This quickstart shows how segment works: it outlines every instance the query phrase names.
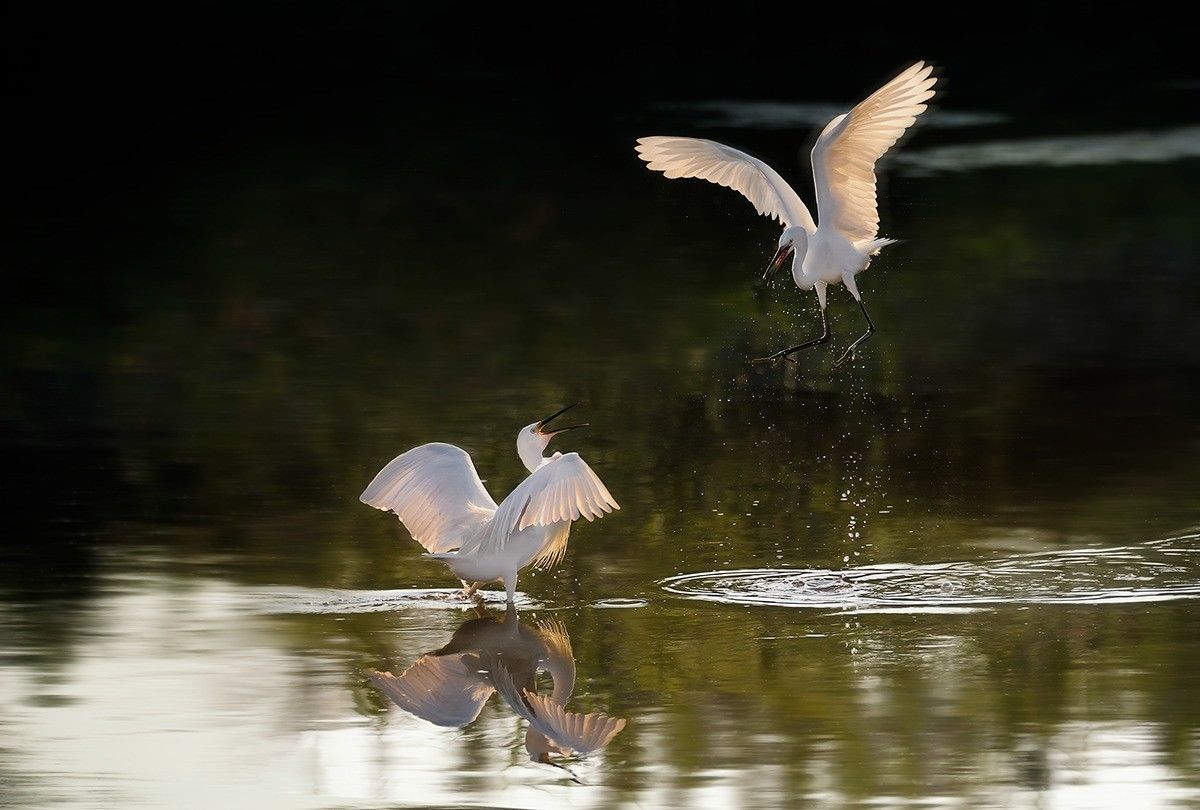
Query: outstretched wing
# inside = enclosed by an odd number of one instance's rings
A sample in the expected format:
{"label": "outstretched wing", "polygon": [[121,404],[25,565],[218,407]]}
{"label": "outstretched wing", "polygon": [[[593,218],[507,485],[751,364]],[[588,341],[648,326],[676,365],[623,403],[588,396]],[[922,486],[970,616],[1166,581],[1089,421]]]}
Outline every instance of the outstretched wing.
{"label": "outstretched wing", "polygon": [[[533,526],[550,526],[583,518],[590,521],[620,507],[599,478],[576,452],[555,454],[516,487],[497,509],[491,522],[472,544],[472,548],[503,549],[510,535]],[[566,534],[560,540],[565,543]]]}
{"label": "outstretched wing", "polygon": [[380,471],[360,496],[361,501],[376,508],[395,513],[416,540],[429,552],[451,551],[461,546],[465,534],[489,520],[498,507],[484,487],[468,454],[460,448],[444,443],[429,443],[410,450],[394,459]]}
{"label": "outstretched wing", "polygon": [[569,634],[561,621],[552,619],[537,623],[536,628],[545,646],[546,655],[544,660],[545,666],[553,680],[552,698],[555,703],[564,704],[572,694],[576,678],[576,666]]}
{"label": "outstretched wing", "polygon": [[368,675],[373,683],[401,708],[418,717],[440,726],[459,727],[469,724],[476,718],[494,689],[462,655],[439,656],[425,655],[397,677],[389,672],[370,671]]}
{"label": "outstretched wing", "polygon": [[856,106],[850,112],[833,119],[822,132],[812,151],[812,162],[821,226],[832,225],[852,242],[876,238],[879,223],[876,194],[875,164],[915,121],[916,117],[926,109],[926,102],[935,94],[932,89],[938,78],[931,76],[932,68],[923,62],[917,62]]}
{"label": "outstretched wing", "polygon": [[568,712],[559,703],[526,689],[518,691],[508,670],[502,665],[498,665],[492,676],[496,689],[504,700],[522,717],[529,722],[531,728],[544,736],[565,753],[571,751],[581,754],[587,754],[605,747],[626,725],[626,719],[612,717],[598,712],[583,714]]}
{"label": "outstretched wing", "polygon": [[766,163],[729,146],[709,140],[683,137],[655,136],[638,138],[636,150],[650,169],[663,172],[667,178],[690,177],[704,179],[739,192],[753,204],[759,213],[777,219],[786,226],[800,225],[810,232],[815,231],[815,225],[808,209],[793,189]]}
{"label": "outstretched wing", "polygon": [[532,564],[537,570],[548,570],[554,568],[565,556],[572,524],[568,521],[549,527],[545,542],[539,554],[533,559]]}

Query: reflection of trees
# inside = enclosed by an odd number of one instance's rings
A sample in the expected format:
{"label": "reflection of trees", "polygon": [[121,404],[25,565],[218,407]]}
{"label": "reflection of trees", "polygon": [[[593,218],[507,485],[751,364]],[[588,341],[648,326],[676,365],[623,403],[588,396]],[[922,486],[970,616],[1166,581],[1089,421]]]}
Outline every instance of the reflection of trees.
{"label": "reflection of trees", "polygon": [[[507,436],[535,404],[581,395],[592,402],[600,429],[592,436],[642,489],[646,505],[661,503],[661,486],[733,494],[747,478],[765,498],[790,499],[796,510],[821,512],[843,484],[838,467],[851,457],[885,479],[891,495],[930,503],[946,517],[1062,498],[1076,514],[1096,501],[1155,497],[1165,477],[1176,477],[1178,424],[1195,410],[1197,394],[1174,377],[1136,372],[1145,344],[1112,346],[1106,309],[1139,294],[1104,282],[1105,274],[1121,277],[1133,245],[1156,243],[1158,266],[1138,288],[1150,296],[1179,281],[1179,271],[1198,251],[1170,217],[1114,217],[1121,204],[1092,184],[1088,172],[996,174],[982,199],[974,182],[955,178],[920,181],[921,212],[896,208],[893,226],[912,240],[872,271],[884,332],[854,374],[831,376],[824,354],[809,354],[800,386],[778,401],[793,370],[751,374],[743,356],[812,325],[807,299],[783,287],[755,306],[749,287],[755,239],[731,238],[742,219],[691,186],[659,203],[660,192],[633,208],[626,180],[545,178],[533,189],[511,168],[485,188],[440,183],[430,200],[426,185],[386,171],[373,180],[355,165],[306,176],[284,163],[274,175],[240,186],[213,179],[197,185],[179,240],[122,264],[121,319],[35,334],[40,347],[9,359],[14,371],[30,361],[52,369],[63,397],[104,403],[86,414],[100,434],[119,446],[121,478],[135,487],[153,518],[194,522],[234,516],[224,542],[238,544],[247,517],[274,511],[284,536],[302,529],[289,518],[299,504],[339,512],[363,471],[397,448],[436,436],[474,442],[499,476],[513,476]],[[1185,184],[1167,179],[1140,192],[1145,210],[1186,210]],[[44,418],[45,398],[18,400],[8,418],[24,432]],[[474,222],[470,246],[462,246],[463,198],[500,213],[495,221]],[[101,390],[78,390],[57,369],[90,368]],[[1154,348],[1194,361],[1195,342],[1177,340]],[[1120,381],[1088,371],[1096,361],[1125,368]],[[592,223],[594,240],[574,237],[563,221]],[[1078,244],[1086,238],[1087,260],[1064,260]],[[894,194],[902,199],[916,181],[897,178]],[[855,313],[835,311],[845,332]],[[347,528],[371,525],[359,514]]]}
{"label": "reflection of trees", "polygon": [[[599,684],[594,692],[616,711],[622,700],[654,706],[666,700],[672,708],[662,722],[646,726],[633,717],[625,738],[613,744],[610,758],[637,757],[636,751],[660,750],[677,769],[677,792],[702,784],[689,774],[716,769],[747,773],[740,781],[747,795],[785,785],[794,796],[820,789],[819,773],[834,781],[824,786],[856,799],[875,795],[966,794],[996,790],[995,784],[1031,781],[1029,757],[1061,747],[1073,724],[1088,723],[1156,735],[1171,764],[1185,774],[1197,755],[1194,734],[1198,708],[1193,695],[1182,696],[1194,679],[1175,669],[1167,640],[1181,629],[1194,632],[1198,624],[1187,608],[1159,605],[1148,610],[1096,612],[1088,607],[1036,612],[1008,611],[951,617],[871,616],[849,617],[761,609],[748,612],[707,610],[639,615],[595,611],[582,613],[572,626],[581,665],[617,669],[605,680],[628,690],[609,699]],[[630,793],[652,787],[633,767],[612,774]],[[695,638],[718,639],[719,655],[696,650]],[[1175,710],[1164,704],[1170,694],[1182,700]],[[1155,649],[1167,657],[1141,658]]]}
{"label": "reflection of trees", "polygon": [[[325,168],[278,161],[262,176],[231,173],[193,181],[184,202],[150,220],[174,237],[145,244],[125,236],[105,308],[63,292],[65,310],[42,327],[27,322],[2,357],[16,394],[1,405],[11,442],[40,458],[45,444],[87,440],[106,461],[90,465],[86,486],[94,510],[137,523],[180,527],[172,543],[191,550],[246,553],[271,564],[242,570],[245,576],[330,584],[385,584],[427,573],[395,549],[396,531],[354,503],[362,482],[390,454],[421,441],[443,437],[469,446],[497,492],[518,479],[510,434],[533,413],[575,397],[588,400],[596,427],[584,440],[621,491],[623,527],[593,527],[568,559],[562,581],[617,555],[631,584],[700,565],[838,561],[845,553],[848,515],[862,517],[875,560],[945,555],[978,523],[1031,526],[1052,537],[1165,532],[1195,514],[1178,496],[1178,482],[1197,478],[1189,431],[1200,393],[1177,365],[1137,372],[1147,343],[1110,345],[1094,314],[1129,299],[1197,284],[1189,260],[1200,251],[1172,213],[1141,218],[1093,183],[1089,171],[992,173],[984,199],[970,179],[895,180],[894,198],[921,197],[918,212],[897,205],[891,221],[911,241],[870,271],[883,332],[853,373],[833,376],[819,351],[804,357],[805,370],[750,371],[744,357],[812,326],[808,298],[782,287],[756,303],[749,284],[759,257],[738,226],[763,230],[749,212],[716,203],[700,184],[672,187],[577,175],[527,181],[518,166],[499,165],[485,188],[452,173],[431,191],[403,165]],[[1188,211],[1182,173],[1164,171],[1163,183],[1141,184],[1141,211]],[[33,468],[29,514],[60,508],[58,463]],[[1154,244],[1155,265],[1135,292],[1114,283],[1139,244]],[[1181,335],[1196,327],[1163,309],[1140,308],[1146,321],[1170,321]],[[1196,341],[1175,340],[1154,349],[1194,362]],[[479,222],[464,199],[498,214]],[[1114,169],[1114,194],[1136,181]],[[835,306],[843,333],[857,315]],[[1120,371],[1091,371],[1098,357]],[[886,521],[868,514],[893,505]]]}
{"label": "reflection of trees", "polygon": [[[355,501],[364,481],[395,452],[424,440],[450,439],[471,449],[492,491],[507,491],[522,472],[511,447],[516,428],[551,407],[583,397],[595,429],[578,440],[625,508],[616,520],[582,527],[563,566],[528,587],[550,601],[645,593],[659,577],[696,568],[785,564],[837,566],[850,550],[874,561],[961,558],[981,532],[1021,528],[1051,539],[1142,539],[1194,521],[1197,332],[1194,168],[989,173],[986,197],[975,178],[894,179],[890,231],[908,238],[863,278],[881,331],[851,374],[829,375],[829,354],[806,355],[804,370],[749,371],[743,359],[813,327],[811,301],[783,287],[756,301],[749,283],[774,233],[709,188],[580,175],[527,178],[519,161],[493,165],[484,189],[451,175],[432,190],[415,166],[343,166],[318,172],[281,162],[248,180],[237,170],[192,182],[178,205],[149,219],[172,236],[146,243],[126,237],[107,283],[80,293],[65,284],[59,309],[44,319],[19,314],[1,355],[3,441],[24,472],[20,564],[0,567],[5,596],[47,606],[47,589],[18,589],[45,577],[65,605],[29,619],[30,646],[71,637],[71,612],[90,591],[97,546],[155,546],[175,556],[226,559],[220,573],[240,580],[368,587],[441,582],[397,528]],[[605,673],[596,700],[624,713],[679,695],[654,738],[677,763],[779,761],[797,793],[811,780],[806,764],[833,756],[851,794],[894,784],[881,761],[930,786],[969,776],[973,759],[998,745],[1011,749],[1075,716],[1101,719],[1132,694],[1140,702],[1123,716],[1159,723],[1172,765],[1194,764],[1197,699],[1191,674],[1195,617],[1167,605],[1141,611],[1064,609],[938,621],[953,641],[950,662],[918,652],[928,624],[905,618],[863,618],[860,630],[808,615],[750,611],[747,628],[722,611],[583,611],[570,629],[589,672]],[[785,736],[782,753],[734,738],[746,724]],[[759,640],[797,624],[828,632],[827,638],[784,644]],[[612,748],[632,760],[642,733],[636,720]],[[856,314],[835,299],[836,335],[857,329]],[[81,522],[50,531],[41,516],[65,514]],[[696,655],[696,638],[719,641],[720,654]],[[646,777],[633,769],[616,776],[633,786]],[[846,537],[851,515],[863,537]]]}

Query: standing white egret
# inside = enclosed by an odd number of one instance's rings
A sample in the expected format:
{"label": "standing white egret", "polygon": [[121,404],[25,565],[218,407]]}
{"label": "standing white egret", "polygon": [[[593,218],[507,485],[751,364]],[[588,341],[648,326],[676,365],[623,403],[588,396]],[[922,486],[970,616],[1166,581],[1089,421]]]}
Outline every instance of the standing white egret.
{"label": "standing white egret", "polygon": [[815,289],[820,305],[823,331],[819,337],[755,360],[762,363],[789,359],[792,353],[826,342],[831,337],[825,310],[827,285],[843,283],[857,301],[867,322],[867,331],[848,347],[833,367],[841,366],[875,330],[854,279],[881,249],[897,240],[877,237],[879,228],[875,164],[925,110],[937,80],[930,66],[918,61],[848,112],[833,118],[820,134],[811,155],[820,225],[815,224],[809,211],[795,191],[766,163],[728,146],[704,139],[656,136],[638,139],[637,150],[650,169],[663,172],[668,178],[696,177],[736,190],[749,199],[760,213],[779,220],[786,227],[778,242],[778,250],[764,274],[763,281],[768,282],[792,253],[792,276],[800,289]]}
{"label": "standing white egret", "polygon": [[576,406],[572,405],[523,428],[517,436],[517,453],[531,474],[498,505],[488,494],[467,452],[455,446],[440,442],[421,445],[395,458],[376,475],[359,500],[378,509],[393,512],[432,558],[442,560],[463,583],[466,595],[472,595],[480,584],[500,580],[505,584],[508,603],[514,600],[518,572],[531,563],[540,569],[552,567],[564,557],[572,522],[583,517],[589,521],[620,508],[603,483],[577,453],[542,455],[553,436],[586,426],[582,424],[551,430],[550,421]]}

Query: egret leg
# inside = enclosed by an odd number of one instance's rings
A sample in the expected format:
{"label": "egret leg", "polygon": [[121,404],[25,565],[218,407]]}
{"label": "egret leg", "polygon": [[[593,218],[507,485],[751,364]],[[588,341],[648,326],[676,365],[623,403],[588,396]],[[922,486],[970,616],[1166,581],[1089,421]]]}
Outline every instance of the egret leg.
{"label": "egret leg", "polygon": [[833,368],[838,368],[848,359],[853,357],[858,346],[868,339],[871,335],[875,333],[876,329],[869,315],[861,298],[859,298],[858,302],[867,323],[867,331],[857,339],[849,346],[838,360],[834,363]]}
{"label": "egret leg", "polygon": [[768,356],[751,360],[752,363],[772,363],[784,360],[791,360],[790,355],[808,348],[827,342],[831,336],[825,308],[822,305],[821,314],[823,333],[818,337],[792,347],[786,348]]}
{"label": "egret leg", "polygon": [[509,605],[515,605],[515,595],[516,577],[515,575],[504,580],[506,589],[506,603]]}

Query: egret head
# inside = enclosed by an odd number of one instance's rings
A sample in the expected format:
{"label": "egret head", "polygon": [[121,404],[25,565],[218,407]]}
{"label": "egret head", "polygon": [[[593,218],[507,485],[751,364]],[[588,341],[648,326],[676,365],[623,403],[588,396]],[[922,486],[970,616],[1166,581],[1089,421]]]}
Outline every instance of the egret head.
{"label": "egret head", "polygon": [[802,226],[790,226],[784,230],[778,242],[778,249],[762,278],[762,283],[769,283],[790,255],[801,260],[807,248],[808,233]]}
{"label": "egret head", "polygon": [[588,422],[562,427],[550,427],[550,422],[580,404],[574,403],[539,421],[526,426],[518,434],[517,445],[519,456],[532,473],[542,462],[543,458],[542,454],[553,437],[561,433],[588,426]]}

